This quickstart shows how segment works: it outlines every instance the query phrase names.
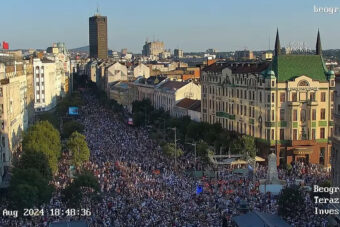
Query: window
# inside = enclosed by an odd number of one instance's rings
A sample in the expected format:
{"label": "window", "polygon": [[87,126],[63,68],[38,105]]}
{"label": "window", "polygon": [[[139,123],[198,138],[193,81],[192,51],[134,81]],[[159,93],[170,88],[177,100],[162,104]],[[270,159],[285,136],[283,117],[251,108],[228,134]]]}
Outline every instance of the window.
{"label": "window", "polygon": [[321,92],[321,102],[326,102],[326,92]]}
{"label": "window", "polygon": [[297,111],[295,108],[293,111],[293,121],[297,121]]}
{"label": "window", "polygon": [[270,110],[267,110],[267,121],[270,121]]}
{"label": "window", "polygon": [[331,101],[334,102],[334,92],[331,92]]}
{"label": "window", "polygon": [[4,96],[3,95],[3,91],[1,87],[0,89],[0,97]]}
{"label": "window", "polygon": [[270,140],[270,129],[267,129],[267,140]]}
{"label": "window", "polygon": [[253,90],[252,95],[252,99],[255,100],[255,92]]}
{"label": "window", "polygon": [[276,86],[275,85],[275,82],[273,80],[272,82],[272,87]]}
{"label": "window", "polygon": [[243,107],[244,106],[240,105],[240,115],[244,114],[243,113]]}
{"label": "window", "polygon": [[297,129],[293,129],[293,140],[297,140]]}
{"label": "window", "polygon": [[319,164],[324,165],[325,150],[325,148],[323,147],[319,149],[321,150],[320,151]]}
{"label": "window", "polygon": [[237,114],[239,114],[239,104],[237,104]]}
{"label": "window", "polygon": [[271,137],[273,141],[275,138],[274,129],[272,129],[271,132]]}
{"label": "window", "polygon": [[312,140],[315,140],[316,138],[316,129],[312,129]]}
{"label": "window", "polygon": [[297,94],[298,93],[294,92],[292,94],[292,100],[293,102],[297,102]]}
{"label": "window", "polygon": [[338,103],[338,110],[337,111],[339,115],[340,113],[340,105]]}
{"label": "window", "polygon": [[273,92],[271,95],[271,99],[274,104],[275,101],[275,94]]}
{"label": "window", "polygon": [[255,115],[255,107],[252,107],[252,116],[254,119]]}
{"label": "window", "polygon": [[244,108],[244,116],[247,116],[247,109],[245,105]]}
{"label": "window", "polygon": [[268,94],[267,98],[267,102],[270,103],[270,94]]}
{"label": "window", "polygon": [[280,121],[283,121],[285,118],[285,109],[280,109]]}
{"label": "window", "polygon": [[239,90],[237,88],[237,98],[239,98]]}
{"label": "window", "polygon": [[321,120],[325,120],[325,111],[326,111],[323,107],[320,111],[320,118]]}
{"label": "window", "polygon": [[316,93],[312,92],[310,94],[310,101],[315,101],[315,94]]}
{"label": "window", "polygon": [[275,119],[274,114],[274,110],[272,110],[272,121],[276,120]]}
{"label": "window", "polygon": [[312,112],[312,120],[316,120],[316,109],[313,109]]}
{"label": "window", "polygon": [[331,117],[331,120],[333,120],[333,115],[334,111],[333,113],[333,108],[331,108],[331,115],[330,113]]}
{"label": "window", "polygon": [[251,107],[249,105],[249,116],[250,118],[252,114],[251,113]]}
{"label": "window", "polygon": [[280,93],[280,102],[285,102],[285,93]]}
{"label": "window", "polygon": [[320,128],[320,139],[324,139],[325,137],[325,128]]}
{"label": "window", "polygon": [[259,95],[259,101],[262,102],[262,92],[260,92]]}

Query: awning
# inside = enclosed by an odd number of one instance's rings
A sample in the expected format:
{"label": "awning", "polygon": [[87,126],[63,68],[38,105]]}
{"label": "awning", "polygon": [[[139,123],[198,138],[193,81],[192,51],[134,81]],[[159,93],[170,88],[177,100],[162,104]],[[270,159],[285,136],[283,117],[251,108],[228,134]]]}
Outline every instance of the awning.
{"label": "awning", "polygon": [[243,160],[238,160],[234,161],[230,164],[233,165],[239,165],[248,164],[248,162]]}
{"label": "awning", "polygon": [[313,148],[311,147],[296,147],[298,148],[294,148],[293,153],[295,155],[301,155],[312,154],[313,152]]}
{"label": "awning", "polygon": [[256,156],[255,159],[256,162],[263,162],[266,160],[258,156]]}

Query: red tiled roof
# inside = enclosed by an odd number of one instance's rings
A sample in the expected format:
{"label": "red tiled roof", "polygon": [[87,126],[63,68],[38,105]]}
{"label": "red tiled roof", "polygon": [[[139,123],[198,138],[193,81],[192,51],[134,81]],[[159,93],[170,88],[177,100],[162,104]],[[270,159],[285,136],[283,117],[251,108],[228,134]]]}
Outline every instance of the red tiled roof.
{"label": "red tiled roof", "polygon": [[170,81],[165,82],[163,85],[160,86],[161,89],[176,90],[188,84],[188,82],[171,81]]}
{"label": "red tiled roof", "polygon": [[231,69],[233,74],[244,73],[259,73],[263,71],[268,68],[269,64],[268,62],[217,62],[204,68],[202,71],[211,72],[222,72],[223,69],[227,68]]}
{"label": "red tiled roof", "polygon": [[178,107],[179,107],[192,110],[195,111],[199,111],[200,113],[201,105],[201,101],[199,100],[195,100],[187,98],[185,98],[181,100],[175,105]]}

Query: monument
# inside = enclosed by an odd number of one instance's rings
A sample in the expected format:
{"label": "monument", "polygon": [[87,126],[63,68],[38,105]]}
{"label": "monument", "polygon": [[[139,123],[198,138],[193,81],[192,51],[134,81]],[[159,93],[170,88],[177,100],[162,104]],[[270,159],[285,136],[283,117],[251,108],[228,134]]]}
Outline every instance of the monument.
{"label": "monument", "polygon": [[278,173],[276,161],[276,155],[273,153],[272,153],[268,155],[268,167],[266,179],[261,179],[260,181],[260,185],[259,189],[261,193],[267,193],[269,192],[274,195],[278,195],[281,191],[286,182],[282,180],[279,180],[278,175]]}
{"label": "monument", "polygon": [[276,160],[276,155],[274,153],[270,153],[268,157],[268,162],[267,179],[266,178],[267,182],[268,183],[270,184],[275,183],[273,184],[278,183],[280,182],[278,178],[278,174]]}

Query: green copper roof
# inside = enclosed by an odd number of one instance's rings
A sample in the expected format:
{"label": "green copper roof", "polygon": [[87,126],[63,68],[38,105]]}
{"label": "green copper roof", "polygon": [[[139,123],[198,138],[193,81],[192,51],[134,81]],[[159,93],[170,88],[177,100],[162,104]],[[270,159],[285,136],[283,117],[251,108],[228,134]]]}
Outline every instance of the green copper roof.
{"label": "green copper roof", "polygon": [[309,77],[314,80],[323,81],[323,82],[327,81],[326,71],[327,71],[323,61],[322,56],[318,55],[278,55],[280,56],[275,56],[269,69],[274,71],[277,78],[278,82],[284,82],[288,80],[291,80],[297,77],[304,75]]}

